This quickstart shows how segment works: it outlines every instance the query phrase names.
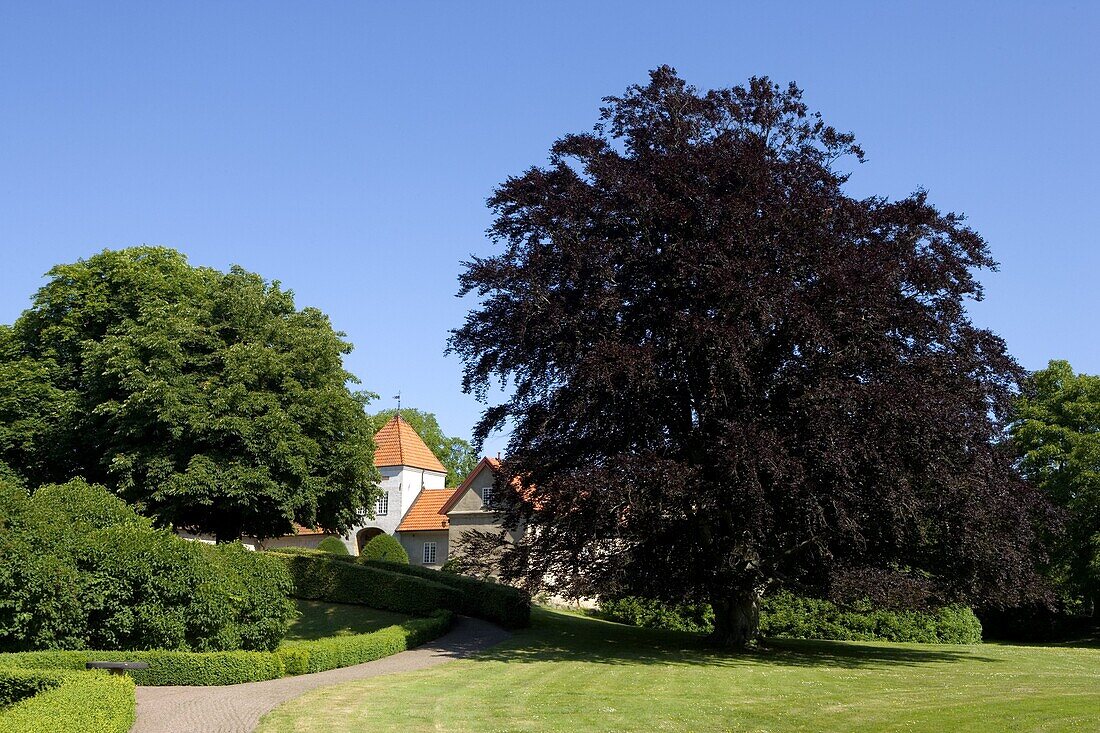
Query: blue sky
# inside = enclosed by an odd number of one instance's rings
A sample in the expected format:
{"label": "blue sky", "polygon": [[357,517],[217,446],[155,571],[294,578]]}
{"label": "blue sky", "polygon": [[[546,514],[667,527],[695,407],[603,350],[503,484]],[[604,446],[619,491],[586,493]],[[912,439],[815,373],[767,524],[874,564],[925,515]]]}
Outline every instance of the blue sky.
{"label": "blue sky", "polygon": [[[898,197],[924,186],[940,208],[964,212],[989,242],[1002,270],[986,277],[987,300],[971,309],[977,322],[1000,333],[1026,368],[1040,368],[1051,358],[1067,358],[1079,370],[1100,373],[1100,248],[1100,135],[1100,6],[1090,3],[516,3],[220,2],[0,2],[0,323],[14,321],[50,266],[111,248],[147,243],[178,247],[195,263],[223,268],[236,263],[290,286],[300,304],[323,308],[357,346],[347,365],[388,406],[399,388],[407,405],[435,411],[448,433],[467,435],[481,408],[460,390],[460,364],[443,355],[447,330],[459,324],[469,304],[454,298],[461,259],[488,251],[486,196],[504,177],[543,161],[554,138],[593,125],[601,97],[645,80],[647,70],[668,62],[699,88],[733,85],[755,74],[798,83],[831,124],[854,131],[869,155],[850,183],[853,193]],[[499,437],[485,451],[504,447]]]}

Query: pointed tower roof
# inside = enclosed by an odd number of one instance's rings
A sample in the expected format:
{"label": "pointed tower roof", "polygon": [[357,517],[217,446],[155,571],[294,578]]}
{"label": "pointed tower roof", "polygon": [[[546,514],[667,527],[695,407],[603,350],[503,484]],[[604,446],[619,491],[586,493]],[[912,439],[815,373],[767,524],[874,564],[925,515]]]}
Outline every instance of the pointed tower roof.
{"label": "pointed tower roof", "polygon": [[374,435],[376,446],[374,458],[375,467],[408,466],[443,473],[447,470],[414,430],[401,416],[397,414]]}

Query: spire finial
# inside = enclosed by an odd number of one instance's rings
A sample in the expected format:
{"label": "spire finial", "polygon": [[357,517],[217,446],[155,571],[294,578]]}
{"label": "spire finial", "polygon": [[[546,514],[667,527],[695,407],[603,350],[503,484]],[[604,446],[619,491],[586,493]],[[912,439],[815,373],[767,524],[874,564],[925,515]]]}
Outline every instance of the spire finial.
{"label": "spire finial", "polygon": [[401,394],[400,389],[397,394],[394,398],[397,402],[397,407],[398,415],[400,414],[401,406]]}

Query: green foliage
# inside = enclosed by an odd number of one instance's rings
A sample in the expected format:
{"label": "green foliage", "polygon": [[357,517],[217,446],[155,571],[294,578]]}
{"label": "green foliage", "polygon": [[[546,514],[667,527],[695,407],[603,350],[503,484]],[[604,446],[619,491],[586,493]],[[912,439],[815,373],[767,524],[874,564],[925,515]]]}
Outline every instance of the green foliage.
{"label": "green foliage", "polygon": [[1011,427],[1012,439],[1021,458],[1020,465],[1023,474],[1069,514],[1066,527],[1055,546],[1052,574],[1068,608],[1086,613],[1100,609],[1100,375],[1075,374],[1067,361],[1051,361],[1046,369],[1034,372],[1017,404],[1015,419]]}
{"label": "green foliage", "polygon": [[631,596],[614,599],[601,599],[599,607],[601,615],[618,622],[642,627],[699,633],[708,633],[713,629],[714,615],[709,604],[687,605],[668,605],[654,600]]}
{"label": "green foliage", "polygon": [[63,485],[43,487],[30,497],[20,488],[0,482],[0,635],[0,650],[59,649],[194,649],[275,648],[294,614],[287,596],[291,581],[282,564],[236,545],[215,548],[184,540],[166,530],[158,529],[102,487],[75,480]]}
{"label": "green foliage", "polygon": [[[446,487],[457,487],[473,469],[478,461],[477,455],[468,441],[457,437],[449,437],[444,434],[435,415],[431,413],[412,408],[404,408],[400,410],[401,416],[414,430],[433,453],[447,469]],[[378,412],[371,417],[375,432],[398,413],[395,408]]]}
{"label": "green foliage", "polygon": [[531,608],[530,597],[526,592],[513,587],[466,576],[412,565],[395,566],[361,557],[359,561],[363,565],[409,575],[452,587],[460,592],[459,605],[451,608],[457,613],[481,618],[508,628],[520,628],[529,625]]}
{"label": "green foliage", "polygon": [[318,548],[321,551],[337,555],[348,555],[350,554],[345,544],[338,537],[326,537],[319,543]]}
{"label": "green foliage", "polygon": [[409,564],[409,558],[406,551],[397,539],[387,534],[379,534],[368,541],[361,551],[359,557],[366,559],[381,561],[393,564]]}
{"label": "green foliage", "polygon": [[232,635],[216,648],[226,649],[271,650],[277,647],[284,637],[296,613],[294,604],[289,595],[293,589],[291,577],[283,563],[265,554],[248,550],[239,543],[217,545],[200,545],[209,562],[215,567],[222,586],[223,596],[229,599],[227,606],[233,620]]}
{"label": "green foliage", "polygon": [[351,347],[318,309],[296,309],[291,292],[235,266],[228,273],[189,265],[184,256],[168,248],[138,247],[119,251],[104,251],[84,261],[52,268],[49,281],[13,326],[0,328],[0,459],[34,485],[81,475],[108,486],[164,524],[213,533],[221,539],[236,539],[242,532],[261,538],[291,533],[294,522],[344,531],[353,524],[356,509],[373,502],[378,476],[373,466],[370,422],[363,409],[366,396],[350,392],[346,383],[356,381],[342,366]]}
{"label": "green foliage", "polygon": [[149,663],[149,669],[132,671],[130,675],[137,684],[157,686],[170,685],[223,685],[276,679],[285,675],[321,671],[377,659],[420,644],[445,632],[450,625],[454,615],[448,611],[436,611],[426,618],[414,619],[370,633],[291,643],[272,651],[187,652],[179,651],[147,651],[125,652],[76,651],[28,652],[0,654],[0,680],[8,669],[83,670],[87,661],[143,661]]}
{"label": "green foliage", "polygon": [[0,710],[0,733],[127,733],[134,723],[136,708],[133,679],[123,676],[113,676],[103,672],[84,672],[0,670],[0,701],[18,699],[14,705]]}
{"label": "green foliage", "polygon": [[970,608],[950,606],[926,612],[919,611],[875,609],[868,604],[861,604],[851,609],[844,609],[828,601],[798,597],[788,593],[781,593],[765,599],[762,605],[760,628],[763,636],[844,640],[880,640],[897,642],[937,643],[946,644],[972,644],[981,642],[981,624]]}
{"label": "green foliage", "polygon": [[[846,610],[829,601],[799,597],[785,592],[764,598],[760,614],[760,629],[763,636],[795,638],[857,641],[878,640],[900,642],[955,644],[981,643],[982,626],[971,609],[959,606],[949,606],[926,612],[877,609],[865,603]],[[600,613],[613,620],[643,627],[703,633],[713,630],[714,616],[709,605],[669,606],[656,601],[634,597],[601,600]]]}
{"label": "green foliage", "polygon": [[440,609],[458,609],[462,603],[461,593],[450,586],[392,571],[388,566],[384,569],[359,564],[341,556],[286,548],[272,551],[268,554],[285,562],[294,581],[294,595],[299,598],[337,603],[354,603],[385,610],[424,616]]}

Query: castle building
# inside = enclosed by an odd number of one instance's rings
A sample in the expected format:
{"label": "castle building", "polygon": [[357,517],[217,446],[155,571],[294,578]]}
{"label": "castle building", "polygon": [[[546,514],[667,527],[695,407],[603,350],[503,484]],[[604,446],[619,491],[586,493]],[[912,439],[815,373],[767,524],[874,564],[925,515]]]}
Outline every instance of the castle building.
{"label": "castle building", "polygon": [[[448,558],[450,548],[464,531],[471,529],[495,532],[500,528],[488,506],[498,461],[484,457],[458,488],[445,488],[447,470],[410,425],[400,415],[396,415],[375,434],[376,449],[374,463],[382,477],[380,488],[382,492],[375,505],[373,519],[364,508],[360,513],[360,520],[348,533],[340,537],[351,554],[356,555],[371,538],[384,532],[398,539],[408,554],[411,564],[439,569]],[[300,527],[296,534],[264,541],[263,546],[268,548],[285,546],[316,547],[325,537],[336,536],[322,531]]]}

